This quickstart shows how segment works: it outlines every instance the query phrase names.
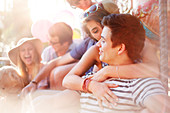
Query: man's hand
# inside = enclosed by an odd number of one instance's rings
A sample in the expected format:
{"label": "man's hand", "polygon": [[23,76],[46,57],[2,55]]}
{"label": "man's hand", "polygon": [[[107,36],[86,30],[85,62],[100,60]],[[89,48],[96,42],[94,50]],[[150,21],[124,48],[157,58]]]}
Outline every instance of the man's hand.
{"label": "man's hand", "polygon": [[30,92],[32,92],[36,90],[37,88],[37,84],[36,84],[32,82],[30,82],[26,87],[25,86],[21,92],[21,95],[19,96],[23,97],[25,96]]}
{"label": "man's hand", "polygon": [[112,105],[110,104],[117,105],[118,97],[108,88],[114,88],[118,87],[118,85],[106,83],[102,83],[92,80],[94,81],[91,81],[88,88],[93,94],[97,99],[100,107],[103,109],[102,102],[103,102],[110,108],[112,108]]}

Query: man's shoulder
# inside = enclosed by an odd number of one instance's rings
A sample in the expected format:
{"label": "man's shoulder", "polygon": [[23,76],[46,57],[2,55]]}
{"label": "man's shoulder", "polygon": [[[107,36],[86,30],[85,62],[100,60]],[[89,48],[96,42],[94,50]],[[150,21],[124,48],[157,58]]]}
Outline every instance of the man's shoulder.
{"label": "man's shoulder", "polygon": [[50,53],[54,53],[55,51],[52,46],[48,46],[45,48],[44,49],[42,53],[42,55],[49,55]]}
{"label": "man's shoulder", "polygon": [[45,52],[50,51],[54,51],[53,47],[52,46],[48,46],[44,48],[43,52],[44,52],[47,51]]}

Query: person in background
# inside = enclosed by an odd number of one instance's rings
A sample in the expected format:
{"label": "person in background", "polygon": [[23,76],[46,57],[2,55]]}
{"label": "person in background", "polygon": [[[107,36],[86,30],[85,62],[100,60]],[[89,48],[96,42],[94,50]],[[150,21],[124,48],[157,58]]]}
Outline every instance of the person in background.
{"label": "person in background", "polygon": [[[63,22],[58,22],[51,26],[48,31],[49,37],[49,42],[51,45],[45,48],[42,53],[41,58],[42,56],[42,63],[46,64],[48,62],[58,57],[60,57],[71,51],[72,49],[76,47],[76,43],[74,42],[73,41],[73,31],[71,27],[67,24]],[[62,76],[61,76],[57,78],[53,75],[57,73],[57,70],[55,71],[56,70],[52,71],[51,75],[47,77],[49,86],[50,86],[50,89],[64,89],[61,85],[60,81],[61,82],[63,78]],[[69,69],[72,67],[68,66],[68,70]],[[57,79],[57,82],[54,81]]]}
{"label": "person in background", "polygon": [[17,71],[17,69],[13,66],[4,66],[0,68],[0,101],[1,99],[0,105],[0,109],[1,107],[0,112],[3,113],[20,113],[21,111],[21,99],[18,98],[18,95],[21,91],[24,86],[23,78],[21,77]]}
{"label": "person in background", "polygon": [[46,47],[43,51],[41,55],[42,59],[43,64],[44,63],[48,63],[47,62],[51,61],[51,60],[64,55],[66,53],[72,50],[76,45],[73,41],[73,32],[71,27],[65,23],[63,22],[58,22],[56,23],[49,28],[48,33],[50,46]]}
{"label": "person in background", "polygon": [[97,3],[96,2],[92,2],[92,0],[66,0],[72,8],[76,9],[77,8],[82,10],[82,12],[80,12],[79,16],[78,20],[79,18],[80,29],[81,35],[81,39],[88,38],[87,34],[85,33],[84,32],[81,28],[81,19],[84,17],[82,15],[84,11],[88,9],[89,8],[91,8],[89,7],[93,5]]}
{"label": "person in background", "polygon": [[[43,66],[45,64],[41,63],[41,54],[43,46],[41,41],[39,39],[33,38],[22,38],[18,41],[17,45],[8,52],[8,56],[12,64],[18,69],[21,76],[23,78],[24,86],[28,85],[35,77],[39,71]],[[47,87],[47,83],[45,79],[44,81],[37,84],[37,88],[43,88]]]}
{"label": "person in background", "polygon": [[[128,112],[134,113],[139,112],[145,109],[152,113],[159,113],[163,111],[165,106],[166,106],[165,99],[167,95],[163,85],[158,78],[149,78],[127,79],[121,79],[119,75],[120,70],[119,69],[119,65],[129,65],[133,64],[138,63],[142,60],[141,52],[144,46],[145,36],[145,32],[142,25],[137,17],[133,16],[129,14],[112,14],[105,17],[102,22],[104,26],[101,36],[101,38],[97,45],[99,46],[98,55],[94,54],[98,57],[100,63],[103,64],[104,62],[111,66],[116,66],[116,77],[106,77],[105,80],[101,79],[96,80],[96,75],[82,77],[87,70],[91,65],[89,67],[89,62],[92,62],[90,58],[94,55],[93,51],[89,51],[92,49],[89,49],[78,63],[67,75],[63,80],[63,84],[66,88],[70,88],[72,90],[77,90],[82,91],[81,96],[81,113],[96,113],[100,112],[104,113],[115,112],[120,113],[125,112],[130,113]],[[97,101],[100,105],[98,107]],[[103,70],[105,67],[103,65]],[[133,78],[133,75],[130,76]],[[102,75],[98,75],[99,77]],[[102,109],[98,108],[101,107]]]}
{"label": "person in background", "polygon": [[92,0],[67,0],[67,1],[70,5],[72,8],[77,8],[81,9],[85,11],[87,9],[91,6],[95,4],[96,3],[92,2]]}

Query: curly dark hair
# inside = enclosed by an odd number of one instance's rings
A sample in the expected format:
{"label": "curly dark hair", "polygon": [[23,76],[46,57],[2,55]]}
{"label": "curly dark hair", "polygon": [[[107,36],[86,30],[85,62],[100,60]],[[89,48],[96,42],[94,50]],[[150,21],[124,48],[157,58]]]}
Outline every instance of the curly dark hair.
{"label": "curly dark hair", "polygon": [[145,31],[142,24],[138,18],[129,14],[112,14],[103,18],[102,23],[105,26],[110,28],[112,34],[111,39],[112,43],[112,47],[114,47],[120,44],[125,44],[126,49],[128,53],[129,58],[135,63],[141,61],[141,56],[140,54],[144,46],[145,36]]}

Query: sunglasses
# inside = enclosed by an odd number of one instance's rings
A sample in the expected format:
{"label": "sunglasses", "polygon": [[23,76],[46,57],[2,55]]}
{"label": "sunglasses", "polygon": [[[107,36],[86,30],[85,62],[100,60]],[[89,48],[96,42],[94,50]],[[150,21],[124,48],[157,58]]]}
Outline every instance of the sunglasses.
{"label": "sunglasses", "polygon": [[89,16],[90,13],[93,13],[99,10],[100,9],[104,9],[103,4],[101,3],[97,3],[99,4],[95,4],[93,5],[85,12],[83,16],[84,18]]}

